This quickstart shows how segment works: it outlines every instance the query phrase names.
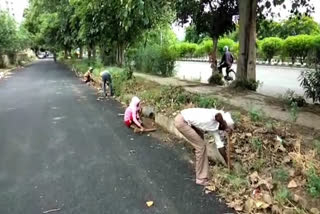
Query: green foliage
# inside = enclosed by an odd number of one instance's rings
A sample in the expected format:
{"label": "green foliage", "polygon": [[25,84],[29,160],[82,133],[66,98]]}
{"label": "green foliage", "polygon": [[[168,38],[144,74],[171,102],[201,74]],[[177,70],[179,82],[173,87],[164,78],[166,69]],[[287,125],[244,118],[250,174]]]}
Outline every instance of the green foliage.
{"label": "green foliage", "polygon": [[205,38],[206,34],[200,34],[200,36],[196,30],[195,24],[194,26],[193,24],[191,25],[186,28],[185,41],[187,42],[194,43],[198,43],[203,42],[201,41]]}
{"label": "green foliage", "polygon": [[316,21],[311,17],[307,16],[293,16],[288,19],[281,22],[276,22],[272,20],[264,20],[260,22],[258,22],[257,32],[258,36],[259,39],[263,39],[269,37],[279,37],[284,39],[290,36],[294,36],[303,34],[310,35],[316,35],[320,33],[320,27]]}
{"label": "green foliage", "polygon": [[115,95],[118,96],[123,95],[126,88],[127,87],[134,86],[134,79],[132,79],[132,74],[130,71],[126,70],[119,70],[117,71],[113,70],[112,72],[111,70],[112,80],[113,86]]}
{"label": "green foliage", "polygon": [[260,83],[261,82],[257,81],[251,79],[249,80],[237,80],[233,81],[231,85],[230,86],[234,88],[245,89],[253,91],[256,91],[260,84]]}
{"label": "green foliage", "polygon": [[252,121],[257,122],[262,121],[265,117],[265,113],[261,110],[263,109],[258,109],[254,107],[252,107],[251,109],[250,107],[249,113],[248,111],[249,116]]}
{"label": "green foliage", "polygon": [[308,171],[307,176],[307,189],[309,193],[312,197],[316,197],[316,198],[320,197],[320,176],[319,176],[314,168],[312,168]]}
{"label": "green foliage", "polygon": [[[191,19],[191,21],[196,27],[198,33],[208,34],[212,38],[218,38],[223,35],[232,31],[235,29],[235,24],[232,19],[234,15],[238,15],[238,1],[234,0],[229,0],[217,2],[213,1],[205,1],[191,0],[189,1],[177,1],[175,5],[176,6],[177,18],[180,23],[183,24],[189,23]],[[210,3],[211,7],[208,6]]]}
{"label": "green foliage", "polygon": [[282,50],[283,40],[279,38],[275,37],[268,37],[270,38],[265,38],[261,43],[261,48],[262,52],[267,59],[268,59],[269,63],[271,63],[272,58]]}
{"label": "green foliage", "polygon": [[320,156],[320,140],[319,139],[315,139],[313,142],[313,146],[318,156]]}
{"label": "green foliage", "polygon": [[237,59],[239,55],[239,43],[235,43],[232,49],[231,48],[231,52],[232,52],[235,59]]}
{"label": "green foliage", "polygon": [[290,106],[290,117],[292,121],[292,122],[296,122],[298,117],[298,106],[297,102],[292,102]]}
{"label": "green foliage", "polygon": [[293,16],[295,17],[291,17],[282,23],[281,24],[281,29],[278,35],[282,38],[286,38],[290,36],[303,35],[301,34],[310,35],[316,35],[320,33],[320,28],[319,24],[311,17],[307,16],[298,17],[300,16]]}
{"label": "green foliage", "polygon": [[232,113],[232,117],[236,125],[237,124],[241,121],[241,113],[239,112],[232,112],[231,115]]}
{"label": "green foliage", "polygon": [[224,177],[228,183],[232,186],[233,189],[238,190],[239,190],[247,186],[248,186],[248,181],[245,177],[245,176],[233,173],[228,173],[224,175]]}
{"label": "green foliage", "polygon": [[198,47],[198,45],[194,43],[182,42],[177,44],[172,47],[171,46],[171,50],[173,47],[174,49],[180,57],[192,57],[195,53]]}
{"label": "green foliage", "polygon": [[260,22],[258,22],[257,32],[258,36],[259,39],[263,40],[264,38],[271,37],[279,37],[282,30],[282,28],[281,23],[276,22],[272,20],[264,20]]}
{"label": "green foliage", "polygon": [[3,54],[7,54],[9,57],[10,63],[13,64],[19,63],[20,62],[16,62],[16,55],[18,52],[30,47],[30,38],[28,33],[22,26],[18,28],[16,23],[13,17],[12,17],[7,13],[0,11],[0,67],[4,67],[1,56]]}
{"label": "green foliage", "polygon": [[196,55],[199,56],[205,56],[209,55],[212,51],[213,47],[213,41],[210,39],[207,38],[203,40],[199,45],[195,52]]}
{"label": "green foliage", "polygon": [[305,92],[305,94],[307,98],[311,98],[313,101],[314,102],[320,101],[320,68],[318,68],[314,71],[315,70],[308,70],[301,73],[300,80],[300,84],[303,88]]}
{"label": "green foliage", "polygon": [[261,159],[257,159],[256,162],[255,160],[252,166],[252,168],[256,171],[260,172],[261,169],[263,169],[266,163],[266,162],[263,158],[259,158]]}
{"label": "green foliage", "polygon": [[287,92],[282,96],[281,97],[289,107],[290,105],[291,107],[292,103],[296,103],[298,107],[302,107],[306,105],[306,101],[303,96],[297,95],[294,91],[289,89],[289,90],[285,91]]}
{"label": "green foliage", "polygon": [[16,36],[17,33],[16,24],[13,18],[7,13],[0,11],[0,55],[4,54],[5,53],[10,50],[11,47],[14,43],[14,41],[17,35]]}
{"label": "green foliage", "polygon": [[227,46],[231,52],[232,52],[235,45],[235,43],[232,39],[226,38],[222,38],[218,40],[218,51],[221,56],[223,55],[224,51],[224,47]]}
{"label": "green foliage", "polygon": [[273,176],[273,180],[276,182],[280,183],[284,183],[288,182],[289,178],[289,174],[288,170],[282,167],[279,168],[273,171],[272,176]]}
{"label": "green foliage", "polygon": [[283,48],[284,52],[290,57],[291,57],[293,64],[296,60],[298,56],[299,58],[301,63],[304,63],[304,61],[307,56],[309,51],[311,50],[312,46],[313,37],[308,35],[300,35],[296,36],[291,36],[284,40]]}
{"label": "green foliage", "polygon": [[261,140],[262,139],[256,138],[252,138],[251,141],[252,146],[255,151],[260,154],[262,153],[263,148],[263,144]]}
{"label": "green foliage", "polygon": [[285,187],[282,187],[278,189],[275,194],[275,200],[279,202],[280,204],[284,205],[289,201],[292,199],[292,194],[289,189]]}
{"label": "green foliage", "polygon": [[173,76],[175,61],[177,57],[175,50],[171,48],[155,45],[152,46],[148,46],[145,48],[141,48],[137,50],[134,56],[135,66],[137,70],[145,73],[149,73],[162,76]]}
{"label": "green foliage", "polygon": [[217,99],[209,97],[201,97],[197,100],[199,101],[196,103],[198,107],[203,108],[216,108],[217,106]]}
{"label": "green foliage", "polygon": [[222,79],[223,79],[223,75],[219,73],[214,73],[209,79],[209,83],[213,85],[223,85],[224,83]]}
{"label": "green foliage", "polygon": [[86,46],[88,50],[94,57],[98,46],[103,59],[109,62],[115,62],[123,66],[125,60],[124,55],[125,51],[137,41],[143,37],[148,30],[157,28],[162,23],[170,23],[173,17],[171,8],[172,6],[171,2],[162,0],[156,2],[151,0],[139,1],[141,0],[124,0],[122,1],[100,0],[33,0],[30,4],[29,10],[26,16],[26,21],[25,25],[32,34],[36,45],[37,46],[48,48],[57,52],[64,49],[66,53],[71,51],[71,49]]}

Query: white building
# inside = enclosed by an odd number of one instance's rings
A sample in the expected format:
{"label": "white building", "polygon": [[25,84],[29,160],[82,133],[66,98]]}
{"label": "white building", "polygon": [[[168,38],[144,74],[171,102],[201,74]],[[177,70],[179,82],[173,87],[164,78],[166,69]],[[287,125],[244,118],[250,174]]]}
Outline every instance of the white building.
{"label": "white building", "polygon": [[27,7],[28,1],[29,0],[0,0],[0,10],[8,12],[9,14],[13,16],[18,23],[22,23],[21,22],[23,19],[23,12],[26,7]]}
{"label": "white building", "polygon": [[8,13],[14,17],[16,16],[14,8],[14,4],[13,0],[0,0],[0,10],[8,12]]}

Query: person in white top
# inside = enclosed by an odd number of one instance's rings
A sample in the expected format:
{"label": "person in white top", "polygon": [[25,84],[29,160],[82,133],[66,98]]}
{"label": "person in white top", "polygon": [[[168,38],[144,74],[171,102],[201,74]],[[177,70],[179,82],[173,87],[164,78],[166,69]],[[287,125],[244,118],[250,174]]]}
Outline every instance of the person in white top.
{"label": "person in white top", "polygon": [[182,110],[180,114],[176,116],[175,121],[175,126],[190,142],[195,149],[196,157],[196,183],[202,185],[208,185],[208,176],[209,166],[206,148],[206,143],[204,140],[204,132],[209,132],[214,136],[216,145],[220,153],[223,157],[227,164],[227,157],[225,147],[220,135],[220,132],[223,131],[229,132],[233,129],[234,122],[229,112],[225,112],[221,110],[214,109],[193,108]]}

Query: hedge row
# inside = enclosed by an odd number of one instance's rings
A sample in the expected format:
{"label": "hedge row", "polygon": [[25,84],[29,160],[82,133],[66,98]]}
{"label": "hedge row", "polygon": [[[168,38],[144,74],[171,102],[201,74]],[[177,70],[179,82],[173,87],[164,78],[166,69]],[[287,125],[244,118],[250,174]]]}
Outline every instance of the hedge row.
{"label": "hedge row", "polygon": [[[213,43],[211,39],[204,39],[200,44],[184,42],[175,44],[169,47],[170,50],[176,52],[179,57],[200,57],[207,56],[212,52],[213,48]],[[224,46],[228,46],[232,52],[236,52],[237,54],[238,50],[239,44],[228,38],[223,38],[218,41],[218,55],[222,55]]]}
{"label": "hedge row", "polygon": [[[291,63],[295,63],[298,59],[301,64],[306,63],[306,59],[310,59],[313,61],[315,58],[316,53],[320,53],[320,35],[313,36],[309,35],[299,35],[295,36],[291,36],[284,40],[280,38],[276,37],[271,37],[260,40],[257,41],[257,58],[262,58],[270,63],[272,59],[276,56],[280,57],[281,61],[286,61],[286,58],[290,58]],[[208,39],[199,44],[184,42],[173,45],[169,48],[173,51],[180,57],[199,57],[208,56],[208,54],[212,52],[213,46],[212,40]],[[218,40],[218,55],[221,56],[223,52],[223,47],[227,45],[235,57],[237,57],[239,52],[239,44],[228,38],[223,38]]]}

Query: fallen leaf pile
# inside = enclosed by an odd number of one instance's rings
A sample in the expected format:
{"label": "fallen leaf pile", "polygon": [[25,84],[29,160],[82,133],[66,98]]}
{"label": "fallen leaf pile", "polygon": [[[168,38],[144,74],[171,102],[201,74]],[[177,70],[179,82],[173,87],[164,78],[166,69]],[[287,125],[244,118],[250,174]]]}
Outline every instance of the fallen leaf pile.
{"label": "fallen leaf pile", "polygon": [[315,157],[315,152],[301,151],[301,136],[290,132],[288,127],[278,123],[272,127],[266,128],[262,122],[252,122],[247,116],[242,116],[231,138],[232,148],[231,152],[233,167],[231,171],[221,166],[216,165],[211,168],[213,177],[211,185],[208,188],[219,193],[226,201],[228,205],[240,213],[311,213],[311,209],[316,210],[320,208],[310,207],[304,197],[298,194],[306,191],[306,173],[312,167],[316,169],[319,174],[320,170],[320,163]]}

